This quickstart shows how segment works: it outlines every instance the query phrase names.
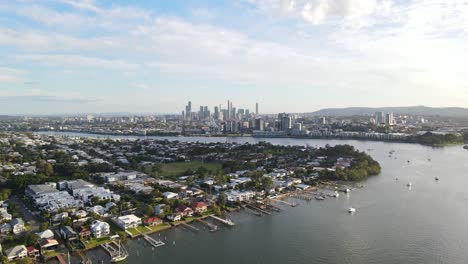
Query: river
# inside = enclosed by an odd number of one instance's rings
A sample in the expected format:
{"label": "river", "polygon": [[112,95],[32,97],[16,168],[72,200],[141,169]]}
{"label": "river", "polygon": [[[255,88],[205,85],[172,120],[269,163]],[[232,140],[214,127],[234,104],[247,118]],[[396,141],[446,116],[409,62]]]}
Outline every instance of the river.
{"label": "river", "polygon": [[[322,146],[326,144],[350,144],[362,151],[366,151],[382,164],[382,173],[365,181],[365,188],[353,190],[349,195],[342,195],[336,199],[309,202],[294,200],[301,205],[295,208],[283,206],[284,211],[260,218],[246,212],[232,213],[228,216],[237,224],[232,228],[223,227],[220,231],[213,233],[206,231],[195,233],[179,227],[153,236],[162,238],[166,245],[152,250],[143,239],[126,242],[126,247],[130,253],[128,260],[122,263],[244,263],[277,264],[292,263],[361,264],[365,263],[392,264],[402,263],[441,264],[468,263],[468,151],[459,146],[440,148],[435,148],[414,144],[348,140],[294,139],[238,138],[148,137],[172,140],[210,142],[216,141],[240,143],[266,141],[276,144]],[[109,259],[101,250],[89,253],[95,264],[102,259],[106,263]],[[93,135],[70,133],[61,133],[61,135],[98,137]],[[351,215],[347,212],[348,207],[355,207],[357,212]],[[414,183],[410,189],[405,185],[409,182]],[[391,150],[395,150],[394,155],[388,157]]]}

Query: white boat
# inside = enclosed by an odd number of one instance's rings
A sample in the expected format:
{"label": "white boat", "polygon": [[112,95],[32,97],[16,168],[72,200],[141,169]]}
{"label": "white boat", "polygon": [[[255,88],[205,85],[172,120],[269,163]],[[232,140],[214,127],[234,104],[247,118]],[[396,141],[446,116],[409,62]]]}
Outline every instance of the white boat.
{"label": "white boat", "polygon": [[339,196],[339,194],[336,190],[332,195],[333,197],[338,198]]}
{"label": "white boat", "polygon": [[412,183],[410,181],[408,184],[407,182],[407,187],[411,187],[412,185]]}
{"label": "white boat", "polygon": [[348,212],[351,213],[357,212],[356,211],[356,209],[351,207],[352,208],[349,208]]}
{"label": "white boat", "polygon": [[324,200],[325,198],[321,196],[315,196],[315,199],[318,200]]}
{"label": "white boat", "polygon": [[118,255],[112,257],[111,260],[112,263],[120,262],[128,258],[128,254],[125,249],[123,251],[121,248],[121,243],[119,239],[118,244]]}
{"label": "white boat", "polygon": [[350,191],[350,189],[345,189],[345,193],[349,193]]}

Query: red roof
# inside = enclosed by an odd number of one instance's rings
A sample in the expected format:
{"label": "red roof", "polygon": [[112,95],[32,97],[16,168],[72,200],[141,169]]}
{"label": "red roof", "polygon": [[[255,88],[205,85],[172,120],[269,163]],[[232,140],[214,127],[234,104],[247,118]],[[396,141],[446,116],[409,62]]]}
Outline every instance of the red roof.
{"label": "red roof", "polygon": [[192,206],[194,209],[197,208],[203,208],[208,206],[206,203],[202,202],[194,202],[192,205]]}
{"label": "red roof", "polygon": [[151,217],[149,218],[144,219],[144,223],[151,223],[163,221],[159,218],[155,217]]}
{"label": "red roof", "polygon": [[35,251],[39,251],[37,249],[32,246],[28,246],[27,248],[27,252],[29,253]]}

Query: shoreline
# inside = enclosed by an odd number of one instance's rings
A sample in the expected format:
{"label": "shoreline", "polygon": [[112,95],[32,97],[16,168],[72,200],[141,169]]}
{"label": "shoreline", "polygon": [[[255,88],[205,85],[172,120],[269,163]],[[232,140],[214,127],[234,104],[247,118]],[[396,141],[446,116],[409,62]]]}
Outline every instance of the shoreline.
{"label": "shoreline", "polygon": [[334,137],[330,136],[257,136],[250,134],[237,134],[213,135],[197,134],[183,135],[179,134],[171,135],[166,134],[158,135],[151,135],[129,134],[110,133],[88,132],[68,130],[66,131],[63,130],[59,131],[42,130],[40,131],[17,131],[25,133],[46,134],[61,133],[63,134],[70,133],[94,135],[104,137],[129,137],[127,138],[136,137],[142,138],[163,137],[168,137],[194,138],[198,137],[209,138],[242,138],[265,139],[307,139],[314,140],[312,139],[325,140],[349,140],[364,141],[377,142],[392,143],[413,144],[430,147],[437,148],[447,147],[454,146],[458,146],[466,144],[466,142],[460,142],[437,144],[424,144],[416,142],[411,142],[403,140],[393,139],[395,140],[387,139],[362,138],[360,137],[346,137],[338,136]]}
{"label": "shoreline", "polygon": [[[322,183],[316,186],[311,186],[310,188],[303,190],[296,190],[285,193],[280,194],[270,198],[265,198],[260,201],[266,203],[273,201],[278,200],[282,201],[288,199],[294,199],[294,195],[295,196],[302,194],[307,194],[311,195],[316,193],[321,190],[325,191],[328,190],[328,191],[332,190],[343,191],[343,188],[360,188],[363,186],[356,185],[359,183],[349,182],[335,182],[331,181]],[[188,220],[174,222],[168,223],[163,223],[164,227],[156,230],[151,230],[150,231],[151,227],[147,227],[148,231],[139,233],[132,236],[129,231],[123,231],[129,235],[129,236],[121,240],[121,242],[126,242],[135,240],[144,235],[151,235],[159,233],[165,231],[169,231],[185,224],[189,224],[194,222],[200,219],[205,219],[215,214],[210,213],[210,214],[197,217],[193,217]],[[94,246],[93,247],[73,252],[75,254],[82,259],[87,253],[100,249],[101,245],[108,242],[102,242],[104,243],[99,243]],[[240,207],[229,207],[229,210],[226,210],[226,213],[230,213],[239,212],[243,210],[242,206]],[[290,207],[296,207],[298,203],[293,203],[296,205]]]}

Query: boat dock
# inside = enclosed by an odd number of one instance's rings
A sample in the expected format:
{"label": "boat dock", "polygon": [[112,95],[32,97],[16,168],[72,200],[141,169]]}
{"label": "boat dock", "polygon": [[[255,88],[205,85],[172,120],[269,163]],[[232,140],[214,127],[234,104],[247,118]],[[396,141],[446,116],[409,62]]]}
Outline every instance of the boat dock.
{"label": "boat dock", "polygon": [[269,215],[271,215],[271,212],[264,210],[258,207],[251,204],[247,204],[246,206],[252,209],[256,210],[261,213]]}
{"label": "boat dock", "polygon": [[199,229],[198,228],[187,223],[180,223],[180,225],[192,231],[197,232],[201,230]]}
{"label": "boat dock", "polygon": [[280,212],[282,209],[276,206],[269,204],[268,203],[267,208],[273,211]]}
{"label": "boat dock", "polygon": [[287,205],[293,207],[295,207],[299,204],[295,203],[291,203],[283,200],[277,199],[270,199],[273,201]]}
{"label": "boat dock", "polygon": [[223,223],[227,225],[232,227],[235,226],[235,223],[232,221],[228,219],[223,219],[214,215],[210,215],[210,217]]}
{"label": "boat dock", "polygon": [[140,233],[143,237],[151,246],[155,247],[159,247],[165,245],[165,243],[160,240],[157,240],[153,238],[148,235],[141,232]]}
{"label": "boat dock", "polygon": [[241,205],[242,208],[251,213],[260,217],[263,215],[257,211],[253,210],[249,208],[245,205]]}
{"label": "boat dock", "polygon": [[127,257],[128,256],[128,252],[126,250],[123,246],[120,246],[120,251],[119,249],[119,245],[115,244],[115,242],[110,242],[112,243],[101,244],[101,247],[110,255],[111,259],[123,259]]}
{"label": "boat dock", "polygon": [[214,224],[213,224],[201,219],[197,219],[196,221],[197,221],[204,224],[208,227],[209,227],[211,232],[217,231],[218,230],[218,226]]}

